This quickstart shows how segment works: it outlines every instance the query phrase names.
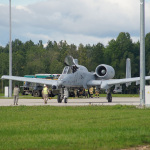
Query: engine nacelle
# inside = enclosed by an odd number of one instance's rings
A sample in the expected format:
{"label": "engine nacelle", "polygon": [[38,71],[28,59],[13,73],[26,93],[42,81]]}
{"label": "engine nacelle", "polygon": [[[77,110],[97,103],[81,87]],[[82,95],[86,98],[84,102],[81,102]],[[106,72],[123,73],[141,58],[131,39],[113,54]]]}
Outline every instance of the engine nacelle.
{"label": "engine nacelle", "polygon": [[115,75],[115,71],[113,67],[108,65],[102,64],[98,66],[97,65],[95,72],[98,78],[103,79],[112,79]]}

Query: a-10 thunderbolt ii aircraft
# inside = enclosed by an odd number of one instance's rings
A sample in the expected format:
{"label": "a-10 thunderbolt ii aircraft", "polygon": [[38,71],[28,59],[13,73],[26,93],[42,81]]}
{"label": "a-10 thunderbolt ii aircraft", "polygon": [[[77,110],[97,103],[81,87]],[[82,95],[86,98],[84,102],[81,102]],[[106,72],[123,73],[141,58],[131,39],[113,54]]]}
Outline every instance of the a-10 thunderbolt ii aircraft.
{"label": "a-10 thunderbolt ii aircraft", "polygon": [[[129,67],[126,67],[126,78],[122,79],[112,79],[115,75],[115,71],[113,67],[105,64],[101,64],[96,67],[95,72],[89,72],[86,67],[82,66],[83,65],[78,65],[77,61],[75,58],[74,60],[72,56],[67,56],[65,59],[65,66],[62,73],[58,79],[59,80],[50,80],[44,79],[30,78],[14,76],[3,75],[1,78],[3,79],[7,79],[21,81],[31,82],[44,84],[52,86],[52,89],[59,89],[59,92],[57,100],[58,100],[58,103],[62,103],[63,98],[65,103],[67,103],[69,89],[74,88],[83,88],[88,89],[91,87],[95,87],[100,90],[101,89],[106,90],[107,94],[107,98],[108,102],[112,102],[112,97],[109,89],[114,85],[115,85],[115,92],[117,92],[117,88],[121,88],[120,84],[124,84],[125,82],[126,86],[127,86],[131,84],[131,82],[136,82],[136,84],[140,84],[140,77],[137,77],[131,78],[131,74],[130,69],[127,68],[131,68],[128,62]],[[150,80],[150,76],[146,76],[145,78],[146,80]]]}

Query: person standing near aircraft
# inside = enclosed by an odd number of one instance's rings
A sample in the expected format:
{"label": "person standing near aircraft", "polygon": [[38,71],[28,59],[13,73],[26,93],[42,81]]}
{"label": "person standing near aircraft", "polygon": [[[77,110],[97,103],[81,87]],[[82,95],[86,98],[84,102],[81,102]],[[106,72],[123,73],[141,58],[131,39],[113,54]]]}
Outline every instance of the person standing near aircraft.
{"label": "person standing near aircraft", "polygon": [[99,98],[99,92],[97,88],[95,86],[95,97],[98,98]]}
{"label": "person standing near aircraft", "polygon": [[88,98],[88,89],[85,89],[85,98]]}
{"label": "person standing near aircraft", "polygon": [[14,105],[18,105],[19,94],[20,90],[18,87],[18,86],[17,84],[14,88]]}
{"label": "person standing near aircraft", "polygon": [[91,98],[93,98],[93,90],[94,90],[92,86],[89,90],[90,99]]}
{"label": "person standing near aircraft", "polygon": [[74,91],[75,98],[76,97],[78,97],[77,90],[76,88]]}
{"label": "person standing near aircraft", "polygon": [[43,87],[42,93],[45,105],[46,103],[47,105],[48,97],[49,90],[45,84],[44,85],[44,89]]}

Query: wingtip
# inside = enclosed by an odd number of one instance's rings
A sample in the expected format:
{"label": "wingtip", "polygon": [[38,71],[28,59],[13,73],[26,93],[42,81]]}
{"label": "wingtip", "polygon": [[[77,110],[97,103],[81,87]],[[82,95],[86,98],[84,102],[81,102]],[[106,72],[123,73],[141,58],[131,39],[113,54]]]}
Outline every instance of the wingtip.
{"label": "wingtip", "polygon": [[4,79],[4,76],[1,76],[1,79]]}
{"label": "wingtip", "polygon": [[0,79],[5,79],[6,76],[8,76],[8,75],[4,75],[0,77],[2,78]]}

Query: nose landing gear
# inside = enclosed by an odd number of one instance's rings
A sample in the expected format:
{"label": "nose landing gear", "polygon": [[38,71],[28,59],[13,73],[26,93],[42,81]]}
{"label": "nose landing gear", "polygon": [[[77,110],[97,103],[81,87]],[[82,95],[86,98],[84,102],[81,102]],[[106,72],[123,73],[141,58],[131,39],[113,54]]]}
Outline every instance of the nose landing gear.
{"label": "nose landing gear", "polygon": [[67,88],[61,88],[60,93],[57,98],[58,103],[61,103],[64,98],[64,103],[67,103],[68,101],[69,92]]}

